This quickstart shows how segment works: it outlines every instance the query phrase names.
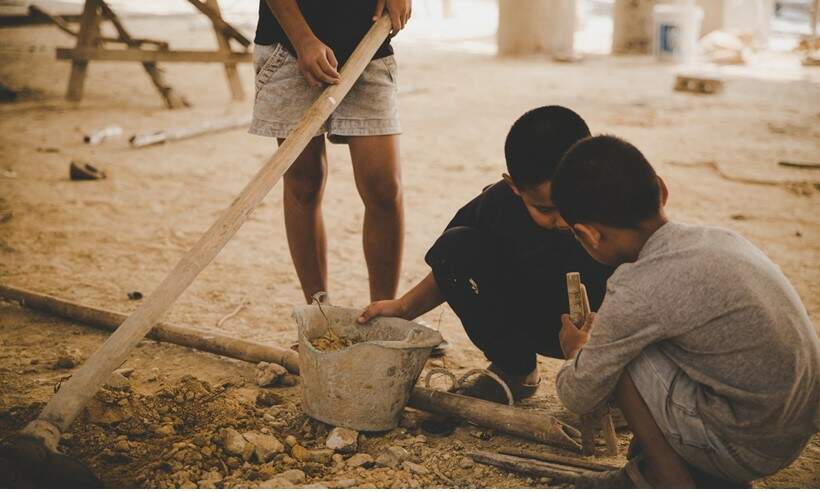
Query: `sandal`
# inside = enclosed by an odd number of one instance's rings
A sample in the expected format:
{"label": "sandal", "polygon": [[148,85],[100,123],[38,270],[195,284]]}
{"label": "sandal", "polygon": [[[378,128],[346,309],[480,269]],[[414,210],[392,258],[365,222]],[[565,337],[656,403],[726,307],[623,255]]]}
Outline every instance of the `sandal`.
{"label": "sandal", "polygon": [[[455,392],[462,395],[481,399],[498,403],[511,403],[508,394],[495,378],[485,373],[481,373],[471,381],[459,385]],[[527,384],[522,381],[523,377],[511,375],[497,367],[494,363],[485,370],[495,375],[505,383],[511,392],[514,401],[517,401],[528,398],[534,395],[539,387],[540,381],[535,384]]]}

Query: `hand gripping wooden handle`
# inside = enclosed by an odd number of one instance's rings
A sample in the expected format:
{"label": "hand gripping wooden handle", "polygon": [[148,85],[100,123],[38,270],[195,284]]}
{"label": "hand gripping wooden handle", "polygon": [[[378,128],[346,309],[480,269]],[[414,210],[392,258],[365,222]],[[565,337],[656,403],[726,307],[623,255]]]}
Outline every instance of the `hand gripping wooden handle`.
{"label": "hand gripping wooden handle", "polygon": [[320,129],[322,125],[346,95],[388,35],[391,27],[389,17],[385,16],[374,23],[342,69],[340,83],[328,87],[303,115],[297,127],[238,196],[199,240],[179,261],[175,267],[134,313],[130,315],[91,357],[73,375],[50,400],[37,419],[28,425],[22,432],[42,439],[46,445],[55,448],[61,432],[67,428],[110,375],[125,359],[135,346],[162,317],[173,303],[224,247]]}

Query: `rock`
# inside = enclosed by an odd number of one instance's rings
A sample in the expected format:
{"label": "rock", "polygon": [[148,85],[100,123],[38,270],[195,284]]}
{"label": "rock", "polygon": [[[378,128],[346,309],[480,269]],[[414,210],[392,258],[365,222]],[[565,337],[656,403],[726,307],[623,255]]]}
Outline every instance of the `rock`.
{"label": "rock", "polygon": [[283,401],[282,397],[278,395],[274,392],[269,390],[260,390],[256,398],[256,405],[262,407],[268,407],[281,404]]}
{"label": "rock", "polygon": [[256,382],[259,387],[270,387],[276,385],[280,378],[288,373],[287,369],[286,369],[280,365],[273,363],[261,362],[257,365],[256,374]]}
{"label": "rock", "polygon": [[405,461],[410,458],[410,453],[405,449],[399,446],[390,446],[387,451],[394,456],[398,461],[400,463]]}
{"label": "rock", "polygon": [[120,368],[113,371],[113,373],[121,375],[127,378],[130,378],[131,374],[134,372],[134,368],[124,367],[125,368]]}
{"label": "rock", "polygon": [[280,378],[279,383],[282,386],[287,387],[291,387],[295,386],[299,384],[299,377],[295,375],[290,374],[286,374]]}
{"label": "rock", "polygon": [[196,484],[195,484],[189,480],[182,482],[179,486],[180,489],[196,489],[198,488]]}
{"label": "rock", "polygon": [[[403,469],[414,474],[421,475],[426,475],[430,473],[429,469],[423,465],[414,463],[410,461],[405,461],[402,465]],[[416,486],[412,488],[417,488]]]}
{"label": "rock", "polygon": [[222,438],[223,448],[226,453],[236,456],[242,457],[246,461],[250,458],[254,451],[254,446],[250,443],[238,432],[232,428],[227,428],[223,430]]}
{"label": "rock", "polygon": [[364,453],[358,453],[347,459],[346,463],[348,467],[361,467],[368,468],[374,465],[374,461],[371,455]]}
{"label": "rock", "polygon": [[338,479],[340,480],[326,481],[322,481],[307,485],[306,485],[301,488],[308,489],[345,489],[354,487],[358,484],[358,480],[354,479]]}
{"label": "rock", "polygon": [[292,435],[288,435],[285,439],[285,443],[288,448],[291,448],[299,443],[296,437]]}
{"label": "rock", "polygon": [[333,450],[326,449],[314,450],[309,450],[298,444],[296,444],[291,449],[291,456],[296,459],[303,462],[310,462],[326,464],[330,464],[332,461]]}
{"label": "rock", "polygon": [[472,459],[468,457],[464,457],[459,463],[460,468],[469,469],[474,467],[475,463]]}
{"label": "rock", "polygon": [[342,466],[344,463],[344,458],[341,454],[335,453],[332,456],[332,461],[334,464],[334,466]]}
{"label": "rock", "polygon": [[259,463],[264,463],[272,459],[275,455],[284,451],[284,445],[276,438],[272,436],[251,431],[241,435],[245,440],[253,446],[253,455]]}
{"label": "rock", "polygon": [[294,488],[294,484],[287,480],[282,478],[275,478],[262,482],[256,486],[257,488],[264,489],[290,489]]}
{"label": "rock", "polygon": [[121,374],[114,372],[109,377],[105,385],[106,388],[117,390],[124,390],[130,388],[130,382],[127,377],[126,377]]}
{"label": "rock", "polygon": [[70,369],[76,367],[82,360],[82,356],[80,352],[76,349],[70,349],[61,353],[53,365],[53,369]]}
{"label": "rock", "polygon": [[280,473],[274,476],[273,479],[280,478],[288,481],[294,484],[299,484],[303,483],[306,479],[306,475],[302,470],[296,469],[291,469]]}
{"label": "rock", "polygon": [[401,463],[391,452],[385,452],[377,457],[376,461],[376,465],[388,468],[395,468]]}
{"label": "rock", "polygon": [[124,421],[128,419],[127,411],[121,407],[117,406],[109,405],[95,398],[90,401],[85,410],[88,422],[104,426],[110,426]]}
{"label": "rock", "polygon": [[116,441],[113,446],[114,450],[123,452],[127,452],[130,451],[130,445],[127,439],[122,439],[117,441]]}
{"label": "rock", "polygon": [[155,430],[155,433],[160,436],[170,436],[175,434],[176,433],[173,425],[171,424],[166,424],[161,426]]}
{"label": "rock", "polygon": [[355,453],[358,445],[358,431],[340,427],[336,427],[329,433],[325,444],[327,448],[345,454]]}
{"label": "rock", "polygon": [[197,482],[197,484],[200,489],[216,489],[217,487],[217,481],[209,480],[201,480]]}

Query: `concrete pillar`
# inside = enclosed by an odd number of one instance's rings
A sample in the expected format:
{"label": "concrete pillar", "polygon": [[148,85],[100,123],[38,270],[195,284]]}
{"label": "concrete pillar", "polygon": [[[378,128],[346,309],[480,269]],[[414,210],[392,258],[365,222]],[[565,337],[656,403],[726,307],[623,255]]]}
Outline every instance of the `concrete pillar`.
{"label": "concrete pillar", "polygon": [[571,54],[573,50],[576,15],[576,0],[499,0],[499,24],[497,35],[498,55],[521,55],[538,53],[553,54]]}

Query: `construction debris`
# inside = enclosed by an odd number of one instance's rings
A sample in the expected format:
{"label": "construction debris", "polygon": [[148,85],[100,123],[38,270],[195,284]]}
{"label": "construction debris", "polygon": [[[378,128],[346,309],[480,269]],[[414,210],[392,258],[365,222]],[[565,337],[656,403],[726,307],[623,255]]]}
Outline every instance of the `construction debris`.
{"label": "construction debris", "polygon": [[121,136],[123,134],[123,130],[120,126],[116,125],[111,125],[104,128],[92,131],[84,136],[84,142],[91,145],[98,145],[104,141],[113,138]]}
{"label": "construction debris", "polygon": [[73,161],[70,164],[69,175],[71,180],[76,181],[106,179],[106,173],[87,162]]}
{"label": "construction debris", "polygon": [[200,125],[192,127],[161,130],[133,135],[129,140],[132,147],[141,147],[191,138],[206,134],[229,130],[250,125],[251,120],[251,116],[244,115],[242,116],[228,118],[221,120],[206,122]]}
{"label": "construction debris", "polygon": [[675,81],[674,90],[681,92],[690,92],[700,94],[715,94],[721,92],[724,87],[724,83],[721,79],[692,75],[678,74]]}

